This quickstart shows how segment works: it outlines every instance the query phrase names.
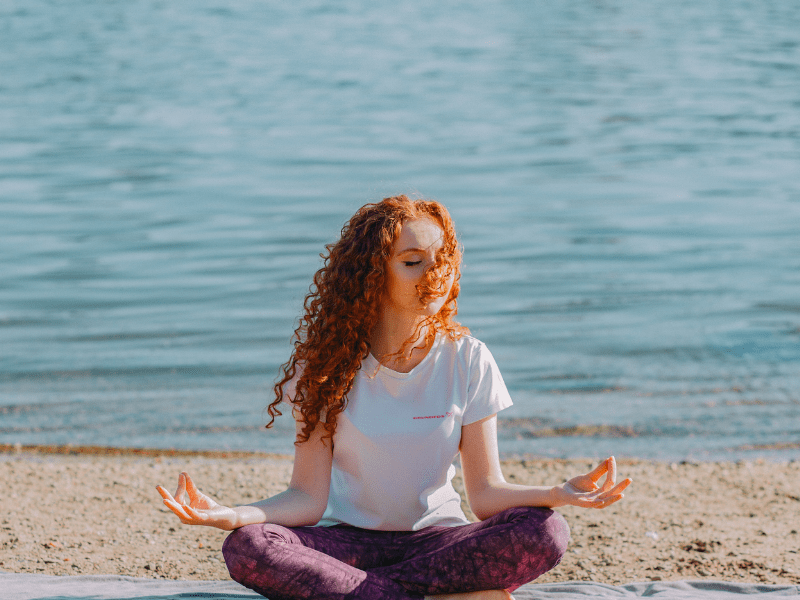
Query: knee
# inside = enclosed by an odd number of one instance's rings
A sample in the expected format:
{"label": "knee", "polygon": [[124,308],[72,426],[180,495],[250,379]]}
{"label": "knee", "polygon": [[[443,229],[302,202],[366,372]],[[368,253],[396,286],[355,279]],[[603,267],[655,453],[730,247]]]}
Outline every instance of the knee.
{"label": "knee", "polygon": [[552,568],[559,564],[566,552],[570,537],[570,529],[565,519],[560,513],[551,510],[549,514],[544,521],[543,526],[543,544],[549,549],[552,565],[549,567]]}
{"label": "knee", "polygon": [[539,508],[519,507],[520,516],[525,522],[526,535],[523,536],[530,544],[529,550],[538,557],[539,567],[543,572],[551,569],[558,565],[566,552],[570,537],[570,529],[564,517],[559,513],[550,509]]}
{"label": "knee", "polygon": [[257,538],[259,535],[257,526],[250,525],[234,530],[225,540],[222,547],[222,554],[231,577],[237,582],[242,583],[255,562],[256,549],[259,545]]}
{"label": "knee", "polygon": [[278,527],[265,524],[256,524],[242,527],[233,531],[225,540],[222,547],[222,553],[231,578],[239,583],[248,586],[253,582],[249,581],[258,573],[264,573],[274,566],[274,560],[280,552],[277,548],[283,540]]}
{"label": "knee", "polygon": [[570,537],[569,528],[564,518],[558,513],[550,509],[537,507],[514,507],[497,515],[498,521],[510,527],[506,530],[509,536],[504,539],[504,548],[497,553],[507,570],[497,581],[510,591],[537,578],[559,564],[565,554]]}
{"label": "knee", "polygon": [[258,526],[250,525],[233,530],[223,542],[222,551],[224,557],[238,555],[252,555],[252,549],[259,544],[255,538],[259,535]]}

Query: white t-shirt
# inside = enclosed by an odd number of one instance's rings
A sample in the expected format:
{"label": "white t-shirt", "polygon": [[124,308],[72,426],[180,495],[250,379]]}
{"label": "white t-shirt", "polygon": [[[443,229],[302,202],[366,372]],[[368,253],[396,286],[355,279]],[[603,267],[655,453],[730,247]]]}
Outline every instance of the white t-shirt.
{"label": "white t-shirt", "polygon": [[512,401],[492,355],[482,342],[468,335],[455,342],[444,336],[437,336],[433,346],[424,359],[410,373],[400,373],[381,366],[371,354],[363,362],[349,394],[347,408],[338,415],[334,441],[332,473],[328,506],[318,525],[327,526],[343,523],[367,529],[398,531],[418,530],[431,525],[456,526],[468,523],[460,506],[461,498],[450,483],[456,471],[453,462],[459,451],[461,427],[491,415],[511,405]]}

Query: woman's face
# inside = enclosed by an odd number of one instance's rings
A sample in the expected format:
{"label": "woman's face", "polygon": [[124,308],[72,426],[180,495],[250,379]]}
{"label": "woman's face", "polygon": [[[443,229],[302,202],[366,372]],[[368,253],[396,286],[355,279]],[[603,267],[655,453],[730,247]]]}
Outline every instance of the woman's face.
{"label": "woman's face", "polygon": [[444,242],[444,233],[440,226],[430,218],[421,217],[416,219],[409,219],[402,224],[399,234],[393,245],[392,254],[387,263],[386,276],[386,291],[383,301],[383,307],[395,311],[412,314],[416,316],[436,315],[449,298],[453,283],[453,273],[448,277],[441,290],[443,294],[433,298],[425,303],[421,300],[416,286],[424,282],[425,271],[435,263],[436,254]]}

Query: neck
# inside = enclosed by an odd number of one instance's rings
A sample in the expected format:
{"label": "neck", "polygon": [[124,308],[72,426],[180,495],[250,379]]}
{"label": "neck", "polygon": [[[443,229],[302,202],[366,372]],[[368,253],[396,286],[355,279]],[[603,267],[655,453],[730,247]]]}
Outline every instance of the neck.
{"label": "neck", "polygon": [[[426,327],[422,327],[418,333],[417,328],[423,319],[423,316],[398,314],[393,311],[382,311],[381,316],[375,326],[370,338],[371,352],[375,358],[389,368],[400,371],[410,370],[423,359],[429,349],[425,341]],[[402,355],[392,356],[400,351],[406,341],[413,337],[416,331],[418,334],[414,340],[404,350]]]}

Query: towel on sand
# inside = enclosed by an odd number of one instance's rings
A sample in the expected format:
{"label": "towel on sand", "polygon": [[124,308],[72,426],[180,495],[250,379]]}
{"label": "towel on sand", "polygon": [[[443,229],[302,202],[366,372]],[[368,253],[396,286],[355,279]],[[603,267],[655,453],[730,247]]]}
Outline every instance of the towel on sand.
{"label": "towel on sand", "polygon": [[[53,576],[0,572],[0,600],[190,600],[264,600],[260,596],[232,581],[182,581],[140,578],[111,575]],[[634,583],[618,586],[587,582],[569,582],[554,584],[526,584],[513,593],[517,600],[585,600],[590,597],[608,600],[643,597],[655,597],[659,600],[743,600],[743,595],[780,596],[800,596],[800,585],[761,585],[705,580],[695,581],[657,582]]]}

